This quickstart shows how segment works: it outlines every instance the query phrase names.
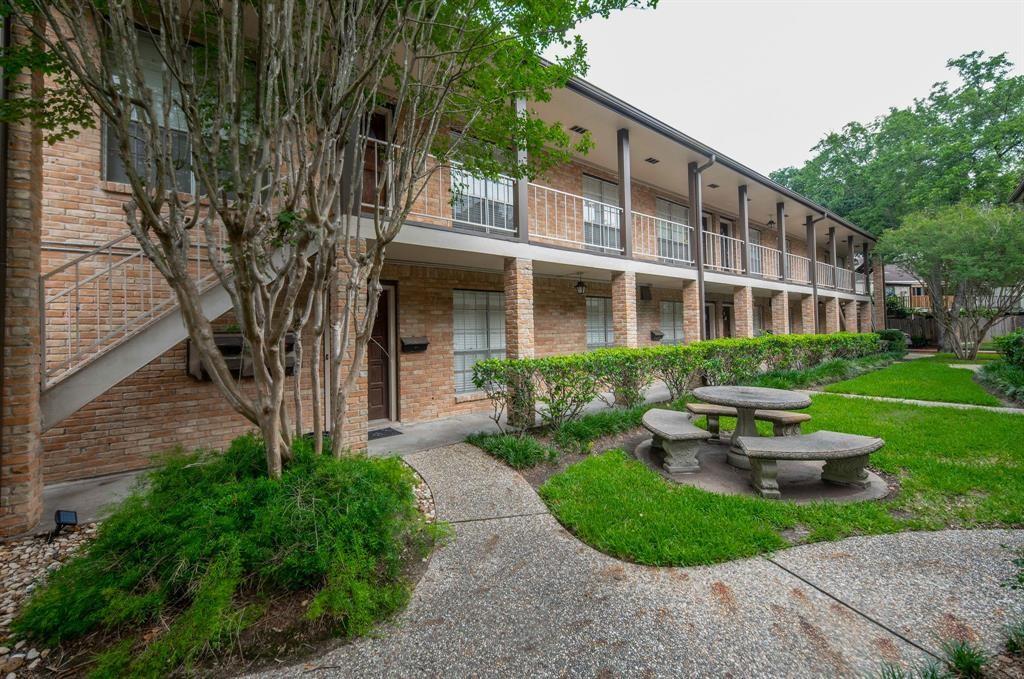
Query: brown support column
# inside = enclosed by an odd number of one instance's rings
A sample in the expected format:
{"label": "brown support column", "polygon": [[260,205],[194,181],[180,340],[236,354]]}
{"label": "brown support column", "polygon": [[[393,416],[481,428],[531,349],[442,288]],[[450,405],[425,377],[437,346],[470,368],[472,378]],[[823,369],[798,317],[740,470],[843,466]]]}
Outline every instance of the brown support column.
{"label": "brown support column", "polygon": [[787,254],[788,252],[788,247],[785,222],[785,206],[784,202],[777,202],[776,207],[776,219],[778,231],[778,247],[781,253],[780,272],[783,280],[788,280],[790,274]]}
{"label": "brown support column", "polygon": [[[2,394],[2,444],[0,448],[0,536],[10,536],[29,531],[38,523],[42,510],[41,416],[40,403],[40,289],[42,198],[42,133],[28,124],[9,125],[6,136],[8,165],[6,191],[7,211],[4,221],[5,266]],[[17,75],[20,84],[29,85],[37,95],[42,87],[41,75]]]}
{"label": "brown support column", "polygon": [[698,336],[700,340],[706,339],[704,318],[705,308],[704,268],[703,245],[702,212],[703,212],[701,178],[698,169],[699,165],[695,161],[688,164],[688,177],[689,189],[691,233],[693,239],[692,248],[697,274],[698,308]]}
{"label": "brown support column", "polygon": [[620,237],[624,257],[631,258],[633,245],[633,222],[631,204],[631,176],[629,130],[624,128],[617,131],[619,201],[621,210]]}
{"label": "brown support column", "polygon": [[850,273],[850,278],[851,292],[855,292],[856,288],[856,276],[854,256],[855,252],[854,242],[854,238],[852,235],[847,237],[847,267]]}
{"label": "brown support column", "polygon": [[[829,247],[829,254],[830,264],[834,269],[837,268],[837,264],[838,260],[837,255],[837,244],[836,231],[835,227],[829,227],[828,231]],[[833,288],[835,285],[835,274],[833,274]]]}
{"label": "brown support column", "polygon": [[[513,195],[513,217],[518,239],[523,242],[529,242],[528,205],[528,180],[525,176],[515,179]],[[514,103],[517,116],[526,116],[526,98],[517,98]],[[527,149],[516,148],[516,160],[518,165],[524,166],[528,163]]]}
{"label": "brown support column", "polygon": [[636,278],[635,272],[626,271],[612,273],[612,316],[615,345],[622,347],[638,347],[637,321]]}
{"label": "brown support column", "polygon": [[858,304],[856,300],[848,300],[845,304],[844,312],[845,326],[843,329],[849,332],[858,332]]}
{"label": "brown support column", "polygon": [[801,325],[800,332],[803,334],[815,334],[817,331],[817,300],[815,295],[806,295],[801,298]]}
{"label": "brown support column", "polygon": [[683,304],[683,326],[685,343],[691,343],[697,341],[701,338],[702,324],[702,310],[699,298],[697,280],[685,280],[683,284],[682,294]]}
{"label": "brown support column", "polygon": [[862,273],[864,290],[863,295],[870,295],[870,263],[869,244],[866,242],[862,244],[862,249],[863,269]]}
{"label": "brown support column", "polygon": [[738,210],[740,230],[740,239],[742,240],[741,251],[742,270],[746,275],[750,275],[749,260],[750,262],[749,249],[749,218],[748,195],[747,185],[743,184],[738,187]]}
{"label": "brown support column", "polygon": [[886,329],[885,294],[884,266],[880,259],[875,257],[873,261],[872,287],[871,291],[872,307],[872,328],[874,331]]}
{"label": "brown support column", "polygon": [[825,301],[825,333],[835,333],[840,331],[840,314],[839,299],[835,297],[827,297]]}
{"label": "brown support column", "polygon": [[808,252],[809,264],[809,276],[812,289],[813,306],[812,307],[812,315],[810,319],[804,317],[803,323],[806,329],[809,319],[814,329],[812,332],[816,332],[818,324],[818,288],[816,264],[817,264],[817,251],[815,227],[814,228],[815,221],[812,216],[808,215],[805,220],[806,236],[806,243]]}
{"label": "brown support column", "polygon": [[535,350],[534,329],[534,311],[533,262],[529,259],[508,257],[504,261],[504,272],[503,283],[505,299],[505,315],[506,357],[511,358],[533,358]]}
{"label": "brown support column", "polygon": [[789,305],[788,292],[783,290],[773,292],[771,299],[772,333],[776,335],[790,334],[789,319]]}
{"label": "brown support column", "polygon": [[733,294],[733,308],[735,331],[734,336],[742,338],[751,338],[754,336],[753,325],[753,305],[752,288],[748,286],[734,287]]}

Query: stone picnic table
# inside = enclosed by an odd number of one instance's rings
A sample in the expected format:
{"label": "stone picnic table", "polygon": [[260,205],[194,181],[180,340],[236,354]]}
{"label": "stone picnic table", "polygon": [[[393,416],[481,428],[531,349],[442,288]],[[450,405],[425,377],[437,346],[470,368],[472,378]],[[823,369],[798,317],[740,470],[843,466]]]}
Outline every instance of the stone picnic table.
{"label": "stone picnic table", "polygon": [[798,410],[810,406],[811,402],[808,395],[793,391],[760,387],[738,386],[709,386],[694,389],[693,394],[702,401],[710,404],[734,407],[737,412],[737,424],[731,440],[731,445],[727,455],[728,462],[734,466],[743,469],[751,469],[750,461],[739,445],[738,440],[740,436],[755,437],[759,436],[755,420],[755,411],[760,410]]}

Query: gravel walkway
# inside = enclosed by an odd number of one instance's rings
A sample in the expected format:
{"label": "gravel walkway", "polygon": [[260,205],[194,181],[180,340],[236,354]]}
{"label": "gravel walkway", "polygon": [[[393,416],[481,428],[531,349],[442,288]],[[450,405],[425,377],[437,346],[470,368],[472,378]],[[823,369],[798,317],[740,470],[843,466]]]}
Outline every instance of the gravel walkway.
{"label": "gravel walkway", "polygon": [[954,637],[971,639],[996,652],[1002,643],[1001,625],[1024,614],[1024,596],[1001,585],[1014,572],[1008,547],[1024,547],[1024,531],[953,531],[862,538],[798,547],[774,555],[703,568],[651,568],[624,563],[597,552],[567,533],[547,511],[530,486],[517,474],[469,445],[458,444],[405,456],[431,487],[439,519],[453,523],[454,539],[435,554],[406,611],[375,635],[337,648],[317,660],[288,668],[277,668],[265,676],[637,676],[860,676],[877,671],[883,661],[916,664],[938,653],[940,641]]}

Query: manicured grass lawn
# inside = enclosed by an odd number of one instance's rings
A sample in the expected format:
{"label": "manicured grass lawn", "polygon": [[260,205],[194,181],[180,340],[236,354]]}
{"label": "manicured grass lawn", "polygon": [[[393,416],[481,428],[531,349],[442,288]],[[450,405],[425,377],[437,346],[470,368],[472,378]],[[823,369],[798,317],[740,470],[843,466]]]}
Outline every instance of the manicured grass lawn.
{"label": "manicured grass lawn", "polygon": [[973,372],[966,369],[949,367],[950,359],[943,357],[922,358],[895,364],[884,369],[864,374],[854,378],[826,386],[824,391],[866,395],[995,406],[1001,405],[999,400],[987,392],[975,381]]}
{"label": "manicured grass lawn", "polygon": [[670,483],[620,450],[592,457],[549,479],[539,491],[555,516],[588,544],[615,556],[651,565],[701,565],[750,556],[787,546],[780,531],[800,527],[809,531],[805,541],[831,540],[857,534],[875,534],[914,529],[1024,525],[1024,416],[859,400],[818,394],[808,412],[814,418],[803,427],[805,432],[824,429],[879,436],[886,440],[886,446],[871,458],[873,467],[897,477],[902,488],[891,500],[845,504],[823,502],[803,505],[748,497],[726,496]]}

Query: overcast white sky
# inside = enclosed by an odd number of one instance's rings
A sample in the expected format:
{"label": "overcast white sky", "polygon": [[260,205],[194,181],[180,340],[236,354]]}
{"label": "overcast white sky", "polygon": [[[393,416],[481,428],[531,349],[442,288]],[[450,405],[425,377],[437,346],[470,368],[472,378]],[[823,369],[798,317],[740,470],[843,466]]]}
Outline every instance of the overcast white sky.
{"label": "overcast white sky", "polygon": [[852,120],[869,120],[893,106],[904,106],[927,93],[932,83],[948,78],[945,61],[969,51],[1008,52],[1019,74],[1024,72],[1024,0],[783,1],[763,0],[662,0],[656,10],[618,12],[609,19],[588,22],[580,30],[589,47],[589,81],[735,159],[765,174],[780,167],[803,163],[820,137]]}

